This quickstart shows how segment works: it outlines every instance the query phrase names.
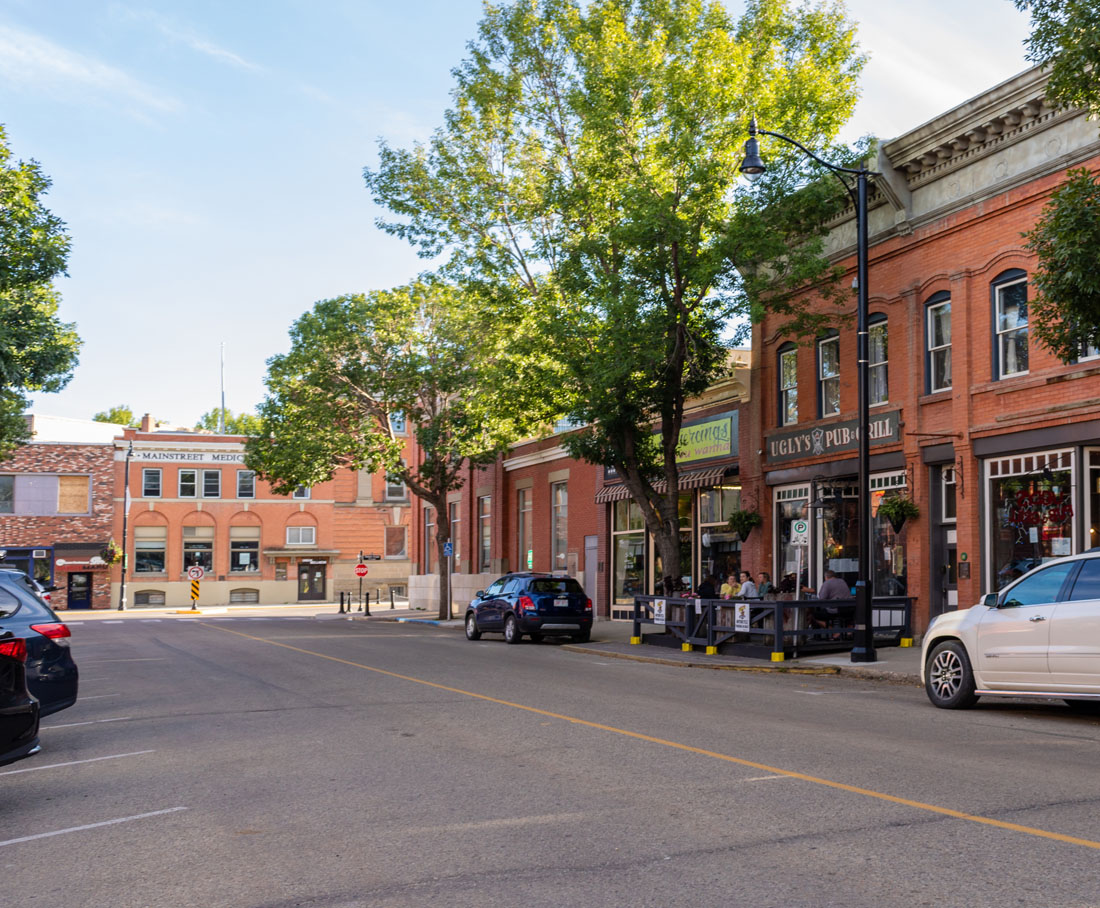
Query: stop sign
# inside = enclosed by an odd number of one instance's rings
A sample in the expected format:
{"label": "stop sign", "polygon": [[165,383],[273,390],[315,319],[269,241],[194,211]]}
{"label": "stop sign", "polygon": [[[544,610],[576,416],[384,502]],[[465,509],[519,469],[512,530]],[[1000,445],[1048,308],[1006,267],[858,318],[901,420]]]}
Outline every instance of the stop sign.
{"label": "stop sign", "polygon": [[366,564],[362,563],[358,563],[355,568],[355,572],[356,576],[361,578],[366,576],[368,573],[368,569]]}

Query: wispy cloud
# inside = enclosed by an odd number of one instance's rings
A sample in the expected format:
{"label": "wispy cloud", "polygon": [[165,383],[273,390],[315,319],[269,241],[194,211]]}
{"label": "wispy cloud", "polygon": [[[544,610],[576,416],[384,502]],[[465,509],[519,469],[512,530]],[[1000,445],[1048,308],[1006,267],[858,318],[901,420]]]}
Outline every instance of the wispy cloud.
{"label": "wispy cloud", "polygon": [[147,24],[168,39],[219,61],[244,70],[256,72],[262,71],[262,67],[219,45],[205,37],[192,28],[167,18],[149,10],[131,8],[115,4],[112,9],[120,18]]}
{"label": "wispy cloud", "polygon": [[122,99],[136,105],[139,113],[151,111],[170,112],[180,109],[179,101],[156,91],[123,71],[89,56],[72,51],[33,32],[0,24],[0,81],[61,94],[72,98],[75,89],[80,92],[90,92],[100,100]]}

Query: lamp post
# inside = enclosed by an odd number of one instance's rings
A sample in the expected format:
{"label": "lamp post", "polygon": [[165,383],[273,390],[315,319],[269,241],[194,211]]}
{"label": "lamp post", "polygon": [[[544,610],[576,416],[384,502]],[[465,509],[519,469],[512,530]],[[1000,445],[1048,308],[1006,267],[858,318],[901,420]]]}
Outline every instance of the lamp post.
{"label": "lamp post", "polygon": [[117,610],[126,610],[126,577],[128,544],[127,540],[128,520],[128,513],[130,502],[129,480],[130,464],[133,452],[133,440],[130,439],[126,455],[124,471],[124,501],[122,535],[122,546],[121,575],[119,601]]}
{"label": "lamp post", "polygon": [[[856,634],[851,656],[851,662],[873,662],[878,659],[874,648],[871,609],[871,546],[872,538],[869,474],[869,422],[868,254],[867,201],[867,177],[878,174],[862,166],[857,169],[842,167],[826,162],[798,142],[782,134],[758,128],[754,116],[749,127],[749,137],[744,146],[745,155],[739,170],[754,182],[765,172],[766,166],[760,156],[757,134],[768,135],[793,145],[837,177],[856,206],[857,218],[857,377],[858,421],[858,491],[860,539],[856,593]],[[856,190],[840,175],[849,173],[855,177]]]}

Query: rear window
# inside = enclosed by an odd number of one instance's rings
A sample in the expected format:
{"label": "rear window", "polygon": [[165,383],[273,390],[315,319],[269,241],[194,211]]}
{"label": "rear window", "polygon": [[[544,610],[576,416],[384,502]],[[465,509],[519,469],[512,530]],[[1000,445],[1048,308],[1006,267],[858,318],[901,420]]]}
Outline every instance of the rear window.
{"label": "rear window", "polygon": [[565,578],[542,578],[532,579],[529,587],[530,591],[538,593],[569,593],[584,594],[580,584],[573,578],[563,577]]}
{"label": "rear window", "polygon": [[[0,581],[0,595],[6,597],[4,601],[12,601],[13,605],[7,607],[9,615],[22,608],[34,616],[56,620],[56,616],[42,601],[37,595],[24,585],[25,577]],[[5,606],[0,605],[0,617],[4,614]]]}
{"label": "rear window", "polygon": [[16,598],[14,594],[4,587],[0,586],[0,619],[9,617],[17,611],[21,604],[20,600]]}

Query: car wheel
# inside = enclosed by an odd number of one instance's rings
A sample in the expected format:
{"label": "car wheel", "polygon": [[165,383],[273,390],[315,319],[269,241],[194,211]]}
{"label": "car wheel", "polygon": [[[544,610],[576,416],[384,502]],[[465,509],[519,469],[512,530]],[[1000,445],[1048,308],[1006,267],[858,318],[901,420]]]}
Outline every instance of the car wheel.
{"label": "car wheel", "polygon": [[517,644],[521,641],[522,635],[519,629],[517,620],[514,615],[509,614],[505,619],[504,630],[504,638],[507,643],[512,644]]}
{"label": "car wheel", "polygon": [[591,634],[587,630],[572,635],[571,639],[573,643],[577,644],[589,642]]}
{"label": "car wheel", "polygon": [[480,639],[481,633],[477,627],[476,617],[473,612],[469,612],[466,617],[465,626],[466,639],[473,641]]}
{"label": "car wheel", "polygon": [[1089,699],[1066,699],[1064,701],[1071,711],[1083,714],[1096,714],[1100,713],[1100,701]]}
{"label": "car wheel", "polygon": [[936,645],[930,653],[925,673],[926,681],[925,685],[927,695],[935,707],[947,709],[967,708],[974,705],[979,699],[975,692],[975,682],[971,666],[965,649],[962,644],[954,640],[949,640]]}

